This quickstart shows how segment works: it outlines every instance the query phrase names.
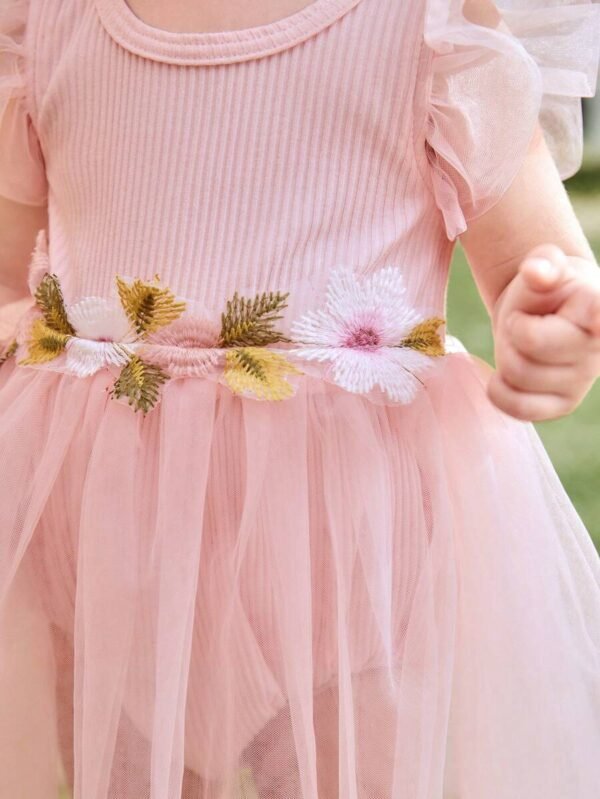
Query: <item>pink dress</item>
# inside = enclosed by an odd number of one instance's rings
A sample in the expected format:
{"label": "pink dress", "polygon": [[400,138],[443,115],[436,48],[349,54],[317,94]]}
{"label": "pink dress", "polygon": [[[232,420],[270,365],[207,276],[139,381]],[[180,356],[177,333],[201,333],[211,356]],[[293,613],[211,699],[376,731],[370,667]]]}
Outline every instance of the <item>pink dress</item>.
{"label": "pink dress", "polygon": [[30,303],[4,344],[0,381],[0,798],[54,799],[62,782],[77,799],[595,799],[600,783],[600,560],[532,425],[505,416],[488,401],[485,386],[490,370],[444,328],[448,269],[456,236],[503,195],[519,169],[539,116],[563,177],[577,170],[581,156],[580,97],[594,92],[600,42],[599,4],[506,0],[495,22],[482,1],[466,19],[457,0],[319,0],[286,18],[250,29],[203,33],[167,32],[140,20],[123,0],[2,0],[0,26],[1,194],[30,205],[49,204],[49,227],[39,232],[29,266]]}

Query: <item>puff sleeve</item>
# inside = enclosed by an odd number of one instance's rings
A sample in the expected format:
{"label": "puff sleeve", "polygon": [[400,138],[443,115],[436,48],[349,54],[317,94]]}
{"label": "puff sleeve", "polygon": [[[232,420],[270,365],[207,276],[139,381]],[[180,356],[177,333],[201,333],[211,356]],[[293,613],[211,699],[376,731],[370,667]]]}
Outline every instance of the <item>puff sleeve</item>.
{"label": "puff sleeve", "polygon": [[47,183],[44,159],[39,140],[28,109],[27,60],[25,49],[25,38],[29,8],[29,0],[0,0],[0,195],[19,202],[32,205],[44,205],[47,197]]}
{"label": "puff sleeve", "polygon": [[432,55],[427,88],[426,145],[435,200],[442,213],[448,237],[454,239],[467,228],[467,223],[491,208],[507,190],[519,170],[539,123],[563,180],[576,172],[582,163],[583,139],[581,98],[595,95],[600,57],[600,0],[426,0],[424,40]]}

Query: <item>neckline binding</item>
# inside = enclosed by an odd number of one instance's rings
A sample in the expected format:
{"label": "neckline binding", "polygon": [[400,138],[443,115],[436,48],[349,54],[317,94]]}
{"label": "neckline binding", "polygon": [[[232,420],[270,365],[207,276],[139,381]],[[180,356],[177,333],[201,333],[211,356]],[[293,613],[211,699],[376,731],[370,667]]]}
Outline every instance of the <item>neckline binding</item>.
{"label": "neckline binding", "polygon": [[303,8],[281,19],[249,28],[219,31],[187,32],[171,31],[153,26],[136,15],[125,0],[95,0],[98,15],[105,29],[117,43],[136,54],[151,59],[179,65],[203,65],[228,63],[247,60],[275,53],[302,42],[330,25],[358,4],[362,0],[315,0]]}

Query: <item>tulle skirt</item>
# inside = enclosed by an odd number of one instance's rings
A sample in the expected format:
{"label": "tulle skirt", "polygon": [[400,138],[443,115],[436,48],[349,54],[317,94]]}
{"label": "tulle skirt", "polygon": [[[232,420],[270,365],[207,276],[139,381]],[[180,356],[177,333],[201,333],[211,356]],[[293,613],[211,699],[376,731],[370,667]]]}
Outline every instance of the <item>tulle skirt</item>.
{"label": "tulle skirt", "polygon": [[292,398],[278,402],[242,398],[215,381],[191,378],[169,381],[159,405],[145,417],[107,395],[114,378],[106,369],[87,379],[5,363],[0,375],[0,798],[54,799],[62,779],[77,799],[526,799],[597,799],[600,782],[600,560],[532,425],[512,419],[491,406],[484,390],[489,368],[470,354],[455,352],[442,359],[413,403],[389,406],[307,375]]}

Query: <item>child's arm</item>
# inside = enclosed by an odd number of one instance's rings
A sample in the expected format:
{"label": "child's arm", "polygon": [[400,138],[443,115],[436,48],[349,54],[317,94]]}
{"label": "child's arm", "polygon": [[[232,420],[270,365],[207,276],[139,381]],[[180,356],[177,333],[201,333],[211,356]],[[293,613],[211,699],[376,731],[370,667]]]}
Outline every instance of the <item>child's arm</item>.
{"label": "child's arm", "polygon": [[34,245],[37,231],[47,226],[47,205],[29,205],[18,203],[0,196],[0,343],[12,333],[15,322],[31,299],[27,283],[27,269]]}
{"label": "child's arm", "polygon": [[600,271],[542,136],[539,131],[519,174],[509,189],[492,209],[471,222],[461,239],[482,298],[492,318],[497,370],[489,382],[488,395],[500,409],[520,419],[535,421],[567,415],[578,406],[600,374]]}

